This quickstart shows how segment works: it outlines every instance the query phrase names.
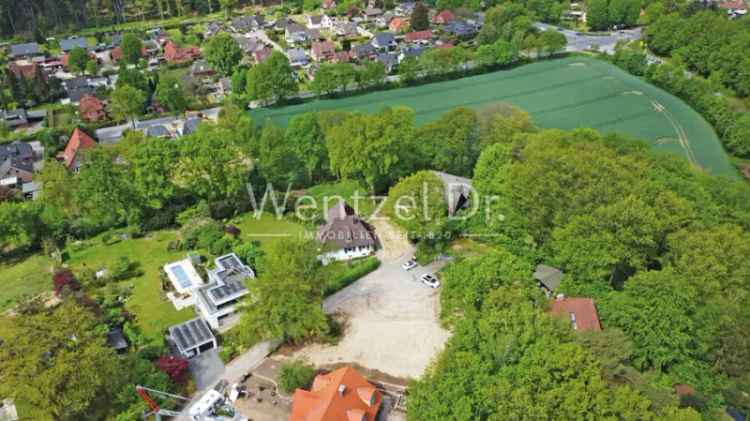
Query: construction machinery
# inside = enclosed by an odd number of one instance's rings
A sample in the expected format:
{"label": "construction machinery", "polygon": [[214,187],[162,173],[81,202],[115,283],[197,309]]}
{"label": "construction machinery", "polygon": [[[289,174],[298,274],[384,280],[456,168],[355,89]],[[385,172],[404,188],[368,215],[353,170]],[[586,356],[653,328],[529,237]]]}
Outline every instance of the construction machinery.
{"label": "construction machinery", "polygon": [[[239,415],[231,400],[226,397],[225,393],[226,385],[221,383],[217,387],[208,391],[191,405],[191,399],[182,396],[148,388],[143,386],[136,386],[136,393],[142,398],[149,408],[149,412],[144,414],[144,421],[153,415],[157,421],[161,421],[163,416],[176,418],[181,420],[198,421],[248,421]],[[151,397],[151,394],[166,398],[171,398],[183,402],[186,409],[182,411],[171,410],[163,408]]]}

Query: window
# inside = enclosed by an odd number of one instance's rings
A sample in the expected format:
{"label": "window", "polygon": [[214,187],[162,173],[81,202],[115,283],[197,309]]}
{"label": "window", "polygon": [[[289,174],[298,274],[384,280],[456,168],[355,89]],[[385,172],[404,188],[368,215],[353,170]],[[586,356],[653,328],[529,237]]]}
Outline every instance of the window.
{"label": "window", "polygon": [[571,313],[573,312],[569,313],[571,322],[571,324],[574,330],[577,330],[576,316],[575,313]]}

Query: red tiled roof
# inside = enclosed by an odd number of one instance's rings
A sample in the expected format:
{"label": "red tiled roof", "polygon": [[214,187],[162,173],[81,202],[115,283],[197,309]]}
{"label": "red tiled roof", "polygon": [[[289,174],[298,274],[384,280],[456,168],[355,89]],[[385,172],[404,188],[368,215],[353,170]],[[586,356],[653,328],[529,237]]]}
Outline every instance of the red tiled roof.
{"label": "red tiled roof", "polygon": [[407,24],[407,21],[403,18],[399,17],[395,17],[390,21],[389,25],[389,29],[392,31],[397,32],[405,28]]}
{"label": "red tiled roof", "polygon": [[273,51],[271,48],[266,47],[262,49],[254,52],[253,55],[257,63],[260,63],[264,61],[271,55]]}
{"label": "red tiled roof", "polygon": [[602,331],[595,305],[593,300],[589,298],[557,298],[552,301],[550,309],[551,313],[565,318],[570,321],[574,329],[581,331]]}
{"label": "red tiled roof", "polygon": [[90,136],[78,128],[76,128],[73,133],[64,151],[58,155],[58,159],[61,159],[66,167],[70,169],[80,149],[89,149],[95,147],[97,144]]}
{"label": "red tiled roof", "polygon": [[85,95],[80,99],[79,104],[79,111],[81,118],[87,121],[97,121],[102,119],[105,117],[104,104],[96,97],[92,95]]}
{"label": "red tiled roof", "polygon": [[317,57],[331,56],[335,53],[335,48],[334,44],[330,41],[325,41],[321,42],[312,42],[312,56]]}
{"label": "red tiled roof", "polygon": [[166,60],[171,63],[183,63],[194,60],[201,55],[200,48],[192,46],[186,47],[179,47],[171,40],[166,43],[164,50],[164,55]]}
{"label": "red tiled roof", "polygon": [[453,47],[453,44],[449,42],[444,42],[437,45],[436,44],[436,48],[441,48],[448,49]]}
{"label": "red tiled roof", "polygon": [[27,79],[33,79],[36,77],[38,65],[37,63],[20,64],[13,62],[8,65],[8,69],[17,77],[23,77]]}
{"label": "red tiled roof", "polygon": [[729,1],[726,1],[719,4],[719,7],[723,9],[740,10],[746,10],[747,8],[746,4],[744,0],[733,0]]}
{"label": "red tiled roof", "polygon": [[448,23],[454,20],[455,19],[455,15],[449,10],[444,10],[439,13],[435,15],[432,19],[433,23],[443,24]]}
{"label": "red tiled roof", "polygon": [[432,31],[428,30],[423,31],[411,32],[405,34],[405,38],[406,42],[426,41],[432,39],[433,35]]}
{"label": "red tiled roof", "polygon": [[310,391],[297,389],[294,394],[291,414],[288,421],[375,421],[382,399],[381,393],[355,370],[347,366],[336,370],[331,373],[317,376]]}

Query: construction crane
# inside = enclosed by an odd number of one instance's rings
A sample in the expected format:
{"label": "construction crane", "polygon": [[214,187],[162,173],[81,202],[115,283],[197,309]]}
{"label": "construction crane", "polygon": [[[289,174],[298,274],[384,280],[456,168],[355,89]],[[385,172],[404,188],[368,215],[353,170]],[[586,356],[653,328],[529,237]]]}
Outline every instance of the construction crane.
{"label": "construction crane", "polygon": [[149,408],[150,411],[144,414],[144,420],[148,419],[152,414],[157,421],[161,421],[163,416],[176,417],[180,415],[180,412],[170,410],[161,408],[159,404],[153,399],[149,393],[164,397],[173,398],[187,402],[191,401],[188,398],[181,396],[149,388],[137,384],[136,389],[136,393],[142,398]]}

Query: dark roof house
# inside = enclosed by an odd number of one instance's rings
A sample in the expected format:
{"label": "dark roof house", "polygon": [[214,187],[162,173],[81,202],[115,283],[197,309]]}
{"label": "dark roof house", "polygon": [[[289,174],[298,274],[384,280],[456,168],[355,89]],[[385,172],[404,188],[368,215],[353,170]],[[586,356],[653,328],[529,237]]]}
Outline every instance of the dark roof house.
{"label": "dark roof house", "polygon": [[533,276],[540,284],[540,286],[550,292],[550,293],[558,288],[564,275],[563,272],[556,268],[542,264],[536,266]]}
{"label": "dark roof house", "polygon": [[375,34],[371,41],[372,45],[377,49],[382,50],[389,50],[397,47],[397,42],[396,42],[394,34],[389,32],[382,32]]}
{"label": "dark roof house", "polygon": [[86,38],[82,38],[75,36],[64,40],[60,41],[60,47],[63,52],[67,53],[75,48],[79,48],[88,49],[88,43]]}
{"label": "dark roof house", "polygon": [[198,355],[202,352],[215,348],[217,345],[216,339],[208,325],[203,319],[196,318],[169,328],[169,342],[181,356],[188,358]]}
{"label": "dark roof house", "polygon": [[333,250],[360,247],[375,247],[376,243],[375,237],[370,226],[365,222],[359,218],[351,207],[342,200],[332,207],[328,212],[325,224],[319,228],[316,237],[317,239],[325,248]]}
{"label": "dark roof house", "polygon": [[14,44],[10,46],[10,54],[12,58],[30,57],[39,54],[39,45],[35,42],[30,43]]}

